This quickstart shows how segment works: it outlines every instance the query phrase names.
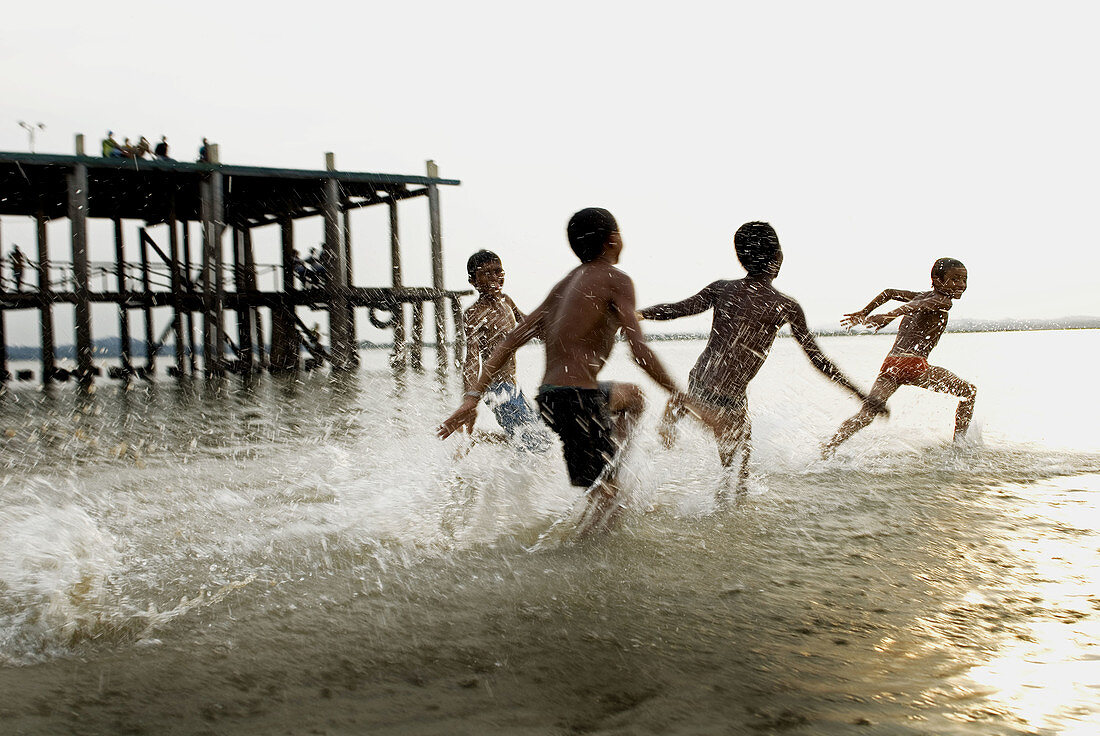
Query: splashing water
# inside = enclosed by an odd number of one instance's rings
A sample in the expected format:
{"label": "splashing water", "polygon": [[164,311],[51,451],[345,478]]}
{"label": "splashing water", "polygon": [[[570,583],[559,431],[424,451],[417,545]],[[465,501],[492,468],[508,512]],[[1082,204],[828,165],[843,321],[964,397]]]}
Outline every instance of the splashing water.
{"label": "splashing water", "polygon": [[[1099,351],[1094,332],[946,336],[932,358],[979,385],[978,411],[969,443],[951,446],[951,398],[904,388],[891,401],[892,416],[855,435],[829,462],[818,459],[818,445],[858,408],[849,396],[821,380],[789,340],[780,340],[750,390],[754,451],[749,492],[730,509],[716,502],[725,481],[711,436],[686,420],[674,450],[663,449],[654,429],[664,399],[618,351],[606,373],[643,383],[651,404],[622,466],[627,514],[617,532],[578,543],[570,533],[581,493],[569,485],[557,444],[543,454],[505,444],[436,441],[432,429],[459,401],[456,379],[442,392],[433,377],[412,375],[397,385],[377,353],[364,353],[365,370],[336,384],[319,375],[199,384],[105,385],[92,397],[12,387],[0,402],[6,440],[0,460],[0,662],[30,678],[71,657],[110,662],[151,689],[169,666],[196,689],[208,679],[226,698],[243,661],[256,681],[275,688],[292,651],[300,675],[348,683],[378,679],[419,690],[404,706],[411,717],[432,718],[425,704],[457,689],[503,723],[675,731],[688,721],[808,733],[840,732],[863,719],[905,732],[968,733],[974,723],[1010,732],[1086,733],[1099,716],[1090,700],[1100,612],[1092,589],[1100,534],[1098,429],[1084,411],[1098,398],[1082,361],[1048,361],[1042,356]],[[858,383],[871,384],[889,337],[824,338],[821,345]],[[702,343],[656,343],[673,375],[685,376]],[[520,381],[532,395],[542,366],[539,349],[520,353]],[[328,670],[344,657],[353,657],[337,677]],[[492,415],[484,411],[478,426],[494,430]],[[258,683],[235,696],[254,697]]]}

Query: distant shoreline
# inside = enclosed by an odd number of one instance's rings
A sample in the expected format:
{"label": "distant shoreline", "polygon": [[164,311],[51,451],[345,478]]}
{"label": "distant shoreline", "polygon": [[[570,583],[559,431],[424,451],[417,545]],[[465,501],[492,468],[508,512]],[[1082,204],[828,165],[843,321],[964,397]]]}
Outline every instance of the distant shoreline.
{"label": "distant shoreline", "polygon": [[[1002,322],[962,321],[956,326],[949,326],[947,332],[952,333],[1020,332],[1100,329],[1100,318],[1076,318],[1071,322],[1063,322],[1054,320],[1007,324]],[[672,341],[696,341],[708,339],[709,333],[646,333],[646,339],[653,342]],[[38,346],[8,346],[7,351],[8,361],[40,360],[42,355]],[[95,341],[94,354],[96,358],[112,358],[120,355],[118,338],[113,337]],[[812,330],[813,334],[818,337],[851,336],[864,336],[880,334],[896,334],[896,329],[876,333],[870,330],[850,331],[839,330]],[[133,359],[144,359],[146,355],[144,341],[132,340],[131,355]],[[392,350],[392,342],[377,343],[370,341],[361,341],[358,348],[364,350],[381,349]],[[75,360],[75,346],[67,345],[57,347],[56,358]],[[159,357],[170,360],[171,351],[163,348]],[[790,337],[789,330],[785,327],[779,337]],[[435,342],[428,342],[423,345],[428,348],[435,348]]]}

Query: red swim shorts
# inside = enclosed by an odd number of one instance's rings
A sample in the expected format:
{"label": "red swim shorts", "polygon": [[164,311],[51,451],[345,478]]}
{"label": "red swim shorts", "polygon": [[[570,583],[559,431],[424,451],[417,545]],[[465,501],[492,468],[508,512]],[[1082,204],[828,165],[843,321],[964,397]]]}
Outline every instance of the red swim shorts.
{"label": "red swim shorts", "polygon": [[926,358],[917,356],[887,356],[880,369],[882,373],[888,375],[901,384],[909,384],[914,383],[920,379],[928,369],[929,365]]}

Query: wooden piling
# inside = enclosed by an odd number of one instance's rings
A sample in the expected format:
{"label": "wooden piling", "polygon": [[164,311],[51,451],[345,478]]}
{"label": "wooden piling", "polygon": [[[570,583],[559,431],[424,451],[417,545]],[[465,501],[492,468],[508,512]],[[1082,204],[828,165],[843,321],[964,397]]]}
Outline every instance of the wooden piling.
{"label": "wooden piling", "polygon": [[[438,184],[431,182],[427,185],[430,223],[432,278],[433,287],[441,292],[444,288],[442,249],[442,234]],[[435,319],[436,348],[438,369],[440,373],[446,372],[447,362],[446,348],[445,303],[443,296],[437,296],[433,301],[433,311]],[[438,169],[434,161],[427,161],[427,173],[429,177],[438,178]]]}
{"label": "wooden piling", "polygon": [[300,366],[300,340],[295,321],[293,301],[289,301],[296,289],[293,270],[294,250],[294,236],[292,219],[284,214],[279,220],[281,235],[282,271],[282,282],[284,299],[276,303],[272,310],[271,352],[269,362],[272,371],[298,370]]}
{"label": "wooden piling", "polygon": [[[345,284],[349,290],[354,288],[354,272],[352,262],[352,248],[350,218],[350,213],[342,201],[343,217],[343,227],[345,262],[345,269],[346,273]],[[354,305],[349,302],[347,306],[349,331],[353,342],[352,355],[353,363],[358,363],[357,323]]]}
{"label": "wooden piling", "polygon": [[455,331],[454,347],[453,354],[453,365],[458,369],[462,366],[465,355],[465,335],[463,327],[463,320],[461,308],[461,304],[457,298],[453,298],[449,300],[452,314],[452,319]]}
{"label": "wooden piling", "polygon": [[260,308],[252,302],[258,293],[257,273],[251,232],[251,228],[246,226],[243,231],[243,247],[245,278],[245,290],[250,302],[248,309],[250,330],[254,352],[253,362],[256,368],[262,369],[267,363]]}
{"label": "wooden piling", "polygon": [[411,366],[415,371],[419,372],[423,370],[422,356],[423,342],[424,312],[423,302],[414,302],[412,306],[412,333],[409,340],[410,358]]}
{"label": "wooden piling", "polygon": [[74,313],[78,379],[85,384],[91,382],[94,373],[87,247],[87,223],[89,196],[87,166],[82,163],[75,163],[68,175],[68,211],[71,227],[72,254],[75,307]]}
{"label": "wooden piling", "polygon": [[[238,299],[236,311],[238,334],[238,347],[237,354],[238,364],[242,372],[251,372],[253,367],[252,330],[252,310],[243,300]],[[235,225],[232,229],[234,289],[239,296],[248,292],[248,282],[246,274],[245,243],[244,228]]]}
{"label": "wooden piling", "polygon": [[[397,206],[397,201],[391,197],[387,201],[389,220],[391,268],[391,280],[393,289],[398,289],[402,287],[402,268],[400,248],[399,221]],[[393,307],[393,345],[390,358],[391,366],[402,371],[406,368],[407,360],[405,317],[404,302],[396,301]]]}
{"label": "wooden piling", "polygon": [[124,251],[124,237],[122,223],[120,218],[114,218],[113,222],[114,226],[116,266],[116,283],[120,298],[118,305],[120,340],[120,367],[123,375],[129,377],[133,371],[132,360],[132,349],[129,318],[129,309],[126,295],[127,289],[125,252]]}
{"label": "wooden piling", "polygon": [[178,225],[176,217],[176,197],[173,193],[168,225],[169,229],[170,287],[172,294],[172,306],[173,310],[172,323],[174,338],[174,363],[176,376],[183,376],[185,368],[185,345],[183,333],[182,306],[183,279],[187,276],[180,273],[180,254],[178,230]]}
{"label": "wooden piling", "polygon": [[343,254],[343,238],[341,232],[339,182],[333,177],[325,178],[323,209],[325,231],[322,262],[325,266],[326,288],[329,305],[329,317],[330,351],[333,363],[332,367],[337,370],[346,370],[353,366],[352,354],[354,349],[348,313],[346,270]]}
{"label": "wooden piling", "polygon": [[11,377],[8,367],[8,353],[6,337],[5,318],[5,314],[6,310],[0,308],[0,382],[7,382]]}
{"label": "wooden piling", "polygon": [[203,318],[203,357],[204,373],[208,376],[221,375],[224,365],[224,350],[222,312],[224,289],[222,262],[221,229],[224,218],[224,209],[222,195],[222,175],[217,171],[211,171],[203,183],[200,207],[203,230],[203,244],[201,269]]}
{"label": "wooden piling", "polygon": [[[195,292],[195,285],[191,268],[193,263],[191,256],[190,237],[190,222],[183,221],[183,239],[182,272],[184,280],[183,286],[190,293]],[[195,334],[194,310],[188,308],[185,315],[189,373],[193,376],[197,370],[197,350],[198,344]]]}
{"label": "wooden piling", "polygon": [[48,383],[54,379],[56,367],[56,359],[51,287],[49,280],[50,261],[48,244],[47,220],[41,209],[36,216],[37,244],[39,269],[38,274],[38,284],[40,303],[40,318],[41,352],[43,383]]}
{"label": "wooden piling", "polygon": [[156,375],[156,348],[160,346],[156,337],[153,319],[152,305],[150,301],[151,289],[149,256],[148,252],[150,239],[147,234],[145,228],[140,228],[140,255],[141,281],[144,298],[143,311],[144,319],[146,354],[146,376]]}

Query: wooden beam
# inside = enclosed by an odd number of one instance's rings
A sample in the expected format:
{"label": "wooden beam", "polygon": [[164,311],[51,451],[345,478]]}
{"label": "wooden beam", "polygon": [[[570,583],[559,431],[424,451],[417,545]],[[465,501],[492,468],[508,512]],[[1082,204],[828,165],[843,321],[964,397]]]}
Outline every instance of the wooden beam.
{"label": "wooden beam", "polygon": [[77,355],[77,375],[82,384],[89,384],[92,380],[94,371],[88,275],[87,224],[89,198],[88,189],[88,171],[85,163],[75,163],[68,174],[68,193],[67,200],[71,231],[74,288],[76,307],[74,312]]}

